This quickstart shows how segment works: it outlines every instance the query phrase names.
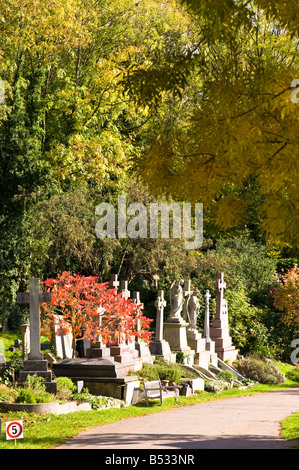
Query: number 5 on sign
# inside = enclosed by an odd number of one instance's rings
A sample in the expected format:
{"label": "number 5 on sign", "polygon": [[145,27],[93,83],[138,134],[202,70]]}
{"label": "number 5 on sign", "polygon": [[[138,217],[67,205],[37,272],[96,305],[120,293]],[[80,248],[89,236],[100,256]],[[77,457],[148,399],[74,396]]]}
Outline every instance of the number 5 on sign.
{"label": "number 5 on sign", "polygon": [[12,439],[23,438],[23,421],[14,421],[10,422],[6,422],[6,440]]}

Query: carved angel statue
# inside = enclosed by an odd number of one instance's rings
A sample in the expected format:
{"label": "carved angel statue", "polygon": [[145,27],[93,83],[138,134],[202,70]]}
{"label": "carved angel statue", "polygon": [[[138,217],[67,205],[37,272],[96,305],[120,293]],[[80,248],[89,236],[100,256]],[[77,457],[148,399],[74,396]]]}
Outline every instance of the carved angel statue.
{"label": "carved angel statue", "polygon": [[199,299],[198,299],[197,295],[199,294],[199,290],[195,289],[192,293],[189,299],[187,308],[187,312],[189,323],[190,321],[189,329],[196,329],[197,319],[199,313],[200,307]]}
{"label": "carved angel statue", "polygon": [[183,290],[182,285],[184,281],[182,280],[178,280],[180,281],[174,281],[171,286],[170,291],[170,305],[171,309],[169,317],[169,319],[180,319],[183,306]]}

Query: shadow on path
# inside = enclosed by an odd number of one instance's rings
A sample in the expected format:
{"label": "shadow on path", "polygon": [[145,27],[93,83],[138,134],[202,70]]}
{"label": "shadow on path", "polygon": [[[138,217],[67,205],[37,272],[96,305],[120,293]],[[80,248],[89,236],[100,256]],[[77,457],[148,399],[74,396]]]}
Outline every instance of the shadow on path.
{"label": "shadow on path", "polygon": [[[214,438],[208,438],[202,435],[170,434],[166,435],[154,434],[133,434],[127,433],[123,435],[108,434],[102,433],[99,435],[91,435],[84,437],[75,437],[68,443],[67,448],[114,449],[162,449],[166,450],[171,449],[258,449],[286,449],[294,446],[299,445],[299,441],[288,441],[269,436],[262,436],[264,437],[250,435],[234,436],[225,436]],[[65,448],[62,445],[60,449]]]}

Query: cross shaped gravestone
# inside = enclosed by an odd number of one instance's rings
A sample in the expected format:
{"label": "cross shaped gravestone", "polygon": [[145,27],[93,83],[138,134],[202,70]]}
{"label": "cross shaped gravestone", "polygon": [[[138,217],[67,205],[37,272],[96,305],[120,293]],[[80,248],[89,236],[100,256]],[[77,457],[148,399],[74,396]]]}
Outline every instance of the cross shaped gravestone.
{"label": "cross shaped gravestone", "polygon": [[[138,309],[137,309],[139,314],[139,310],[143,309],[144,305],[143,304],[140,300],[140,293],[138,292],[133,292],[133,296],[132,297],[134,303],[135,301],[135,304],[139,305]],[[136,320],[136,331],[139,331],[140,329],[140,321],[138,317]],[[138,338],[135,339],[138,340]]]}
{"label": "cross shaped gravestone", "polygon": [[121,281],[121,285],[120,290],[124,299],[127,300],[130,298],[130,291],[128,289],[128,281]]}
{"label": "cross shaped gravestone", "polygon": [[164,309],[166,305],[166,302],[164,298],[164,291],[159,289],[158,293],[158,297],[156,301],[155,300],[155,305],[157,313],[156,318],[156,326],[155,341],[162,341],[163,339],[163,325]]}
{"label": "cross shaped gravestone", "polygon": [[119,285],[118,276],[117,274],[113,274],[110,276],[109,287],[111,289],[115,288],[118,289]]}
{"label": "cross shaped gravestone", "polygon": [[191,280],[185,280],[184,283],[184,287],[183,294],[184,298],[183,309],[183,317],[185,321],[190,322],[189,314],[188,309],[188,302],[190,298],[192,293],[191,286]]}
{"label": "cross shaped gravestone", "polygon": [[29,292],[23,293],[17,293],[17,303],[29,303],[30,309],[30,352],[28,355],[28,360],[43,360],[43,355],[40,350],[40,303],[52,301],[52,294],[49,292],[40,292],[40,282],[39,278],[31,278],[29,281]]}
{"label": "cross shaped gravestone", "polygon": [[[139,305],[138,309],[137,309],[138,311],[144,308],[144,304],[140,302],[140,293],[138,291],[134,291],[136,292],[133,292],[132,298],[135,304]],[[139,331],[141,327],[140,322],[140,321],[137,317],[136,322],[136,331]],[[138,341],[138,338],[135,339]]]}
{"label": "cross shaped gravestone", "polygon": [[139,309],[143,309],[144,305],[140,300],[140,293],[138,291],[134,291],[136,292],[133,292],[132,298],[135,303],[139,305]]}
{"label": "cross shaped gravestone", "polygon": [[216,300],[216,313],[215,318],[220,319],[221,313],[222,313],[223,299],[224,289],[226,288],[226,284],[224,281],[224,277],[223,273],[218,273],[217,275],[216,288],[217,293]]}
{"label": "cross shaped gravestone", "polygon": [[209,291],[210,290],[207,290],[204,296],[206,301],[205,309],[205,313],[204,332],[204,337],[208,339],[209,339],[210,335],[209,328],[209,302],[211,295]]}
{"label": "cross shaped gravestone", "polygon": [[191,287],[191,280],[185,280],[184,283],[184,297],[186,297],[192,294]]}
{"label": "cross shaped gravestone", "polygon": [[153,276],[153,280],[154,278],[156,288],[158,288],[158,280],[160,279],[158,275],[156,274],[154,275]]}

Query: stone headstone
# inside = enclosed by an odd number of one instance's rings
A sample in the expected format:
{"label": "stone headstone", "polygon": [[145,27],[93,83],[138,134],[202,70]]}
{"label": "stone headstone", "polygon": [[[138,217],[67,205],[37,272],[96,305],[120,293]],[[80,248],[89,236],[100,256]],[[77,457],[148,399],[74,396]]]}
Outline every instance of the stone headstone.
{"label": "stone headstone", "polygon": [[53,315],[53,322],[51,325],[52,334],[51,338],[51,342],[55,348],[57,357],[61,359],[71,358],[73,353],[72,343],[73,337],[72,332],[66,333],[61,324],[61,318],[57,315]]}
{"label": "stone headstone", "polygon": [[184,319],[188,322],[187,329],[187,343],[193,353],[193,363],[200,366],[207,368],[209,367],[209,352],[206,351],[206,342],[201,333],[197,329],[197,319],[199,312],[200,306],[198,298],[199,291],[197,289],[193,290],[191,288],[191,281],[189,280],[184,282]]}
{"label": "stone headstone", "polygon": [[[89,344],[87,348],[86,346],[85,353],[86,357],[93,358],[97,357],[102,358],[110,358],[110,348],[107,347],[104,343],[102,339],[102,335],[100,333],[96,339],[95,337],[95,341],[89,341]],[[102,318],[105,313],[105,309],[101,306],[97,308],[99,326],[101,329],[102,322]]]}
{"label": "stone headstone", "polygon": [[30,333],[29,324],[25,323],[27,324],[22,324],[20,325],[20,329],[22,336],[22,353],[23,359],[26,359],[30,350]]}
{"label": "stone headstone", "polygon": [[158,282],[160,278],[159,277],[156,273],[154,276],[153,274],[153,279],[155,283],[155,287],[158,288]]}
{"label": "stone headstone", "polygon": [[[142,341],[138,336],[135,336],[134,346],[138,354],[138,356],[141,360],[143,364],[143,362],[149,363],[153,363],[153,359],[150,351],[149,346],[146,342]],[[138,310],[142,310],[144,308],[144,304],[141,302],[140,298],[140,294],[137,290],[137,292],[133,292],[133,300],[138,306],[139,304]],[[137,317],[136,322],[136,331],[140,331],[141,327],[140,321]]]}
{"label": "stone headstone", "polygon": [[27,360],[24,360],[23,364],[23,368],[19,373],[19,381],[21,385],[26,379],[28,375],[36,375],[43,378],[46,390],[51,393],[56,393],[57,385],[55,381],[52,381],[52,372],[48,370],[48,364],[41,351],[40,342],[40,303],[45,302],[51,302],[52,298],[52,294],[47,292],[40,292],[40,280],[37,278],[31,278],[29,281],[29,292],[17,294],[17,303],[29,303],[30,309],[30,349]]}
{"label": "stone headstone", "polygon": [[130,298],[130,291],[128,289],[128,281],[121,281],[120,292],[121,292],[124,299],[127,300]]}
{"label": "stone headstone", "polygon": [[204,296],[206,301],[205,306],[205,310],[204,331],[204,335],[203,335],[206,341],[206,350],[210,351],[210,356],[209,360],[212,365],[217,366],[218,364],[218,357],[215,351],[215,342],[211,340],[210,335],[210,324],[209,305],[209,301],[211,297],[209,290],[207,290]]}
{"label": "stone headstone", "polygon": [[149,348],[152,355],[160,357],[170,362],[176,362],[176,354],[172,353],[168,342],[163,339],[163,327],[164,313],[164,309],[166,305],[166,301],[164,298],[164,291],[159,289],[158,293],[158,297],[155,302],[156,312],[156,326],[155,337],[154,341],[150,342]]}
{"label": "stone headstone", "polygon": [[216,286],[216,314],[211,326],[210,331],[210,335],[211,339],[215,342],[215,351],[220,359],[223,361],[227,361],[232,362],[236,359],[238,352],[232,344],[232,340],[229,334],[228,311],[228,304],[226,299],[224,299],[224,290],[226,287],[226,283],[224,282],[224,278],[223,273],[218,273],[217,277]]}
{"label": "stone headstone", "polygon": [[109,288],[112,289],[118,289],[119,287],[119,283],[117,274],[112,274],[110,275]]}
{"label": "stone headstone", "polygon": [[0,341],[0,367],[2,367],[3,363],[4,365],[6,361],[5,356],[5,350],[4,343],[1,339]]}
{"label": "stone headstone", "polygon": [[[163,326],[163,335],[165,339],[169,344],[171,350],[181,352],[184,354],[184,363],[192,366],[194,359],[194,351],[188,346],[187,339],[187,334],[186,327],[190,324],[184,320],[181,315],[183,310],[184,302],[184,291],[182,287],[183,280],[180,280],[173,283],[170,290],[170,295],[171,309],[170,314]],[[190,287],[189,282],[188,285]]]}
{"label": "stone headstone", "polygon": [[184,299],[184,294],[183,290],[182,285],[184,281],[183,280],[179,280],[173,282],[170,289],[170,308],[171,308],[169,316],[167,320],[169,322],[178,323],[182,323],[183,319],[181,315],[182,314]]}

